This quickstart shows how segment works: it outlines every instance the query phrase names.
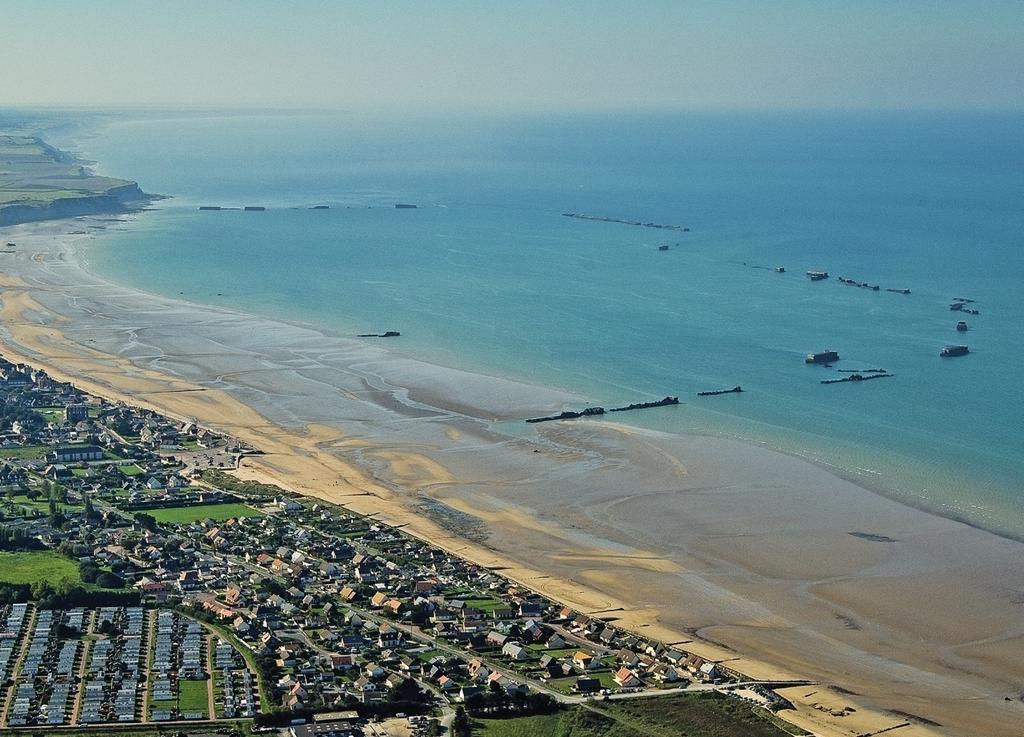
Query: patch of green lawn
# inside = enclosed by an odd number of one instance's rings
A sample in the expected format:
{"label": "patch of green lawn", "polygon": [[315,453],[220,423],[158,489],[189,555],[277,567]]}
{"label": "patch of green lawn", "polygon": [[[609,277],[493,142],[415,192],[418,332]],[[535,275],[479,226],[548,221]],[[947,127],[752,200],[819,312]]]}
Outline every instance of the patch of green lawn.
{"label": "patch of green lawn", "polygon": [[0,449],[0,459],[31,460],[42,458],[52,449],[53,446],[39,445],[27,446],[7,448]]}
{"label": "patch of green lawn", "polygon": [[619,684],[614,681],[614,674],[610,671],[598,671],[588,673],[589,676],[597,679],[600,683],[602,688],[615,689],[620,688]]}
{"label": "patch of green lawn", "polygon": [[57,407],[38,407],[34,409],[38,414],[42,415],[46,422],[51,422],[57,424],[63,424],[64,420],[64,409]]}
{"label": "patch of green lawn", "polygon": [[[38,511],[46,514],[49,510],[49,502],[47,497],[40,495],[34,499],[30,499],[22,493],[10,498],[15,507],[24,510]],[[59,508],[63,510],[66,514],[81,512],[83,508],[82,505],[72,504],[58,503]]]}
{"label": "patch of green lawn", "polygon": [[473,598],[464,600],[466,606],[471,607],[486,612],[492,612],[496,609],[509,607],[508,605],[496,599],[490,598]]}
{"label": "patch of green lawn", "polygon": [[262,516],[261,512],[245,505],[234,503],[226,503],[183,507],[163,508],[142,510],[147,514],[152,515],[158,523],[186,524],[209,519],[215,521],[221,521],[237,517],[255,517]]}
{"label": "patch of green lawn", "polygon": [[473,731],[475,737],[561,737],[564,733],[561,728],[561,715],[556,713],[551,715],[541,715],[509,719],[487,719],[475,720],[478,728]]}
{"label": "patch of green lawn", "polygon": [[208,712],[208,686],[207,681],[189,681],[179,680],[178,708],[180,713],[193,712],[201,712],[205,714]]}
{"label": "patch of green lawn", "polygon": [[15,584],[32,584],[38,581],[54,583],[69,579],[76,583],[81,583],[78,564],[53,551],[33,551],[31,552],[0,552],[0,581]]}

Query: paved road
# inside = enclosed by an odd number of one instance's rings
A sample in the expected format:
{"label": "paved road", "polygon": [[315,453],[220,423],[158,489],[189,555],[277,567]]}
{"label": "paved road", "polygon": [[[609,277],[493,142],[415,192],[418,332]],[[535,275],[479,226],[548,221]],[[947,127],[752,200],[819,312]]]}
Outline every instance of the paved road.
{"label": "paved road", "polygon": [[[79,713],[84,694],[84,688],[87,672],[88,663],[92,644],[92,640],[84,640],[80,666],[77,673],[78,685],[72,707],[69,724],[75,727],[78,723]],[[89,621],[87,625],[85,634],[92,633],[94,630],[96,615],[95,611],[89,611]]]}
{"label": "paved road", "polygon": [[208,695],[208,716],[211,720],[217,718],[215,707],[214,694],[214,670],[215,666],[214,662],[213,633],[207,630],[206,640],[207,654],[207,668],[209,675],[207,683]]}

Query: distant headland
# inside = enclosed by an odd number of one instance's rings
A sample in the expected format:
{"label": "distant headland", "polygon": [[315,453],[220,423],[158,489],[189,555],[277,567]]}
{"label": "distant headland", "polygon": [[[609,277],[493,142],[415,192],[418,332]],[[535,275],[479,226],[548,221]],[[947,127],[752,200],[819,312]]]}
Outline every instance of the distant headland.
{"label": "distant headland", "polygon": [[0,134],[0,226],[85,215],[126,213],[139,210],[160,197],[143,192],[134,181],[96,175],[81,161],[34,136]]}

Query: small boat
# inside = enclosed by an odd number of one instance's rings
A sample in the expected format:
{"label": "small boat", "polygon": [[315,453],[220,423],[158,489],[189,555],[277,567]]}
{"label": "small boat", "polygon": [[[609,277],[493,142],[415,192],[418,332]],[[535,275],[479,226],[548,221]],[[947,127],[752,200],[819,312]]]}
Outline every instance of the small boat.
{"label": "small boat", "polygon": [[786,270],[784,266],[777,266],[773,268],[776,273],[785,273]]}
{"label": "small boat", "polygon": [[959,332],[964,332],[968,331],[968,324],[964,321],[959,321],[956,326],[956,330]]}
{"label": "small boat", "polygon": [[666,251],[670,250],[670,246],[668,245],[659,245],[658,248],[659,251]]}
{"label": "small boat", "polygon": [[827,279],[829,276],[828,272],[824,271],[807,271],[806,273],[809,278],[813,281],[817,281]]}
{"label": "small boat", "polygon": [[948,345],[943,348],[940,354],[941,357],[956,357],[966,355],[969,353],[969,348],[965,345]]}

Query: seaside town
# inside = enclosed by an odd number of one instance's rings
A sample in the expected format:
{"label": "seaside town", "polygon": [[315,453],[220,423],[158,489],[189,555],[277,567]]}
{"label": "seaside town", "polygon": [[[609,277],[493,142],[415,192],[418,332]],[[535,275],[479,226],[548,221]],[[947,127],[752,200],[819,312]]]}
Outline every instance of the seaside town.
{"label": "seaside town", "polygon": [[707,661],[679,645],[657,642],[617,628],[613,612],[602,616],[572,610],[491,571],[363,515],[232,475],[242,458],[260,451],[192,423],[91,396],[30,366],[0,361],[0,724],[7,730],[89,730],[116,724],[191,734],[277,731],[295,736],[485,734],[489,721],[573,712],[595,734],[617,723],[636,725],[636,714],[686,705],[751,728],[735,734],[801,733],[778,717],[789,705],[769,683],[751,682],[724,662]]}

